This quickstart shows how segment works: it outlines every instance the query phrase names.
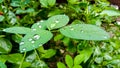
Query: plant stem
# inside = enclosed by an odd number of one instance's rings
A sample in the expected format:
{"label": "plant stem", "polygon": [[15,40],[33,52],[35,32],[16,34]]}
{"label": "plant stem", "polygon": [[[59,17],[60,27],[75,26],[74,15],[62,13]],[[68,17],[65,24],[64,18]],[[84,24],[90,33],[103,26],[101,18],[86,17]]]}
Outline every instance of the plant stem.
{"label": "plant stem", "polygon": [[25,52],[20,65],[19,68],[22,68],[22,65],[26,55],[26,52]]}
{"label": "plant stem", "polygon": [[38,54],[36,49],[34,50],[37,56],[39,61],[40,61],[40,58]]}

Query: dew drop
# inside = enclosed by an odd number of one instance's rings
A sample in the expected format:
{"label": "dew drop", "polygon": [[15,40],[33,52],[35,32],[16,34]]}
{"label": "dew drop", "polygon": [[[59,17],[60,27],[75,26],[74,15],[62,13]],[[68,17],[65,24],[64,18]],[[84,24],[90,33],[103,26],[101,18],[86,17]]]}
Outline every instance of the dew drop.
{"label": "dew drop", "polygon": [[44,22],[42,19],[40,22]]}
{"label": "dew drop", "polygon": [[36,41],[31,41],[31,43],[34,43]]}
{"label": "dew drop", "polygon": [[3,31],[6,31],[6,29],[3,29]]}
{"label": "dew drop", "polygon": [[39,35],[35,35],[34,38],[35,39],[39,39],[41,37]]}
{"label": "dew drop", "polygon": [[31,29],[34,31],[36,31],[36,29]]}
{"label": "dew drop", "polygon": [[55,23],[59,23],[58,19],[57,21],[56,19]]}
{"label": "dew drop", "polygon": [[20,42],[20,45],[23,45],[24,43],[25,42]]}
{"label": "dew drop", "polygon": [[23,48],[22,50],[25,51],[27,49]]}
{"label": "dew drop", "polygon": [[108,37],[104,36],[105,39],[108,39],[106,38]]}
{"label": "dew drop", "polygon": [[30,38],[29,41],[32,41],[32,38]]}
{"label": "dew drop", "polygon": [[56,24],[51,24],[50,28],[51,26],[51,28],[55,27]]}
{"label": "dew drop", "polygon": [[72,27],[70,30],[74,30]]}
{"label": "dew drop", "polygon": [[37,23],[38,26],[40,23]]}
{"label": "dew drop", "polygon": [[81,30],[81,34],[82,33],[85,31]]}
{"label": "dew drop", "polygon": [[40,24],[39,28],[43,27],[41,26]]}

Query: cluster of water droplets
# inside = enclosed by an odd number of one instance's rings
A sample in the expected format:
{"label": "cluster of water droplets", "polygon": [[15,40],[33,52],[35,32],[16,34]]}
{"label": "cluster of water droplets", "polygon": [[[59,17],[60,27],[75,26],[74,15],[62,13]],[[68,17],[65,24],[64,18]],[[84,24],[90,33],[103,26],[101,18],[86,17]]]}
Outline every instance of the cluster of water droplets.
{"label": "cluster of water droplets", "polygon": [[60,22],[59,20],[55,18],[54,20],[56,20],[54,22],[56,23],[51,24],[50,28],[54,28],[56,25],[56,24]]}

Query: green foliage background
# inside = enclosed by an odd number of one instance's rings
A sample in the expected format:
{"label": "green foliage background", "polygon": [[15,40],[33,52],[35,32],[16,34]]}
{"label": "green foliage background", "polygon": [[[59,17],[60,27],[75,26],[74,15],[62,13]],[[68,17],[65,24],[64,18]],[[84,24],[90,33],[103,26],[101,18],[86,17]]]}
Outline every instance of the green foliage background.
{"label": "green foliage background", "polygon": [[[120,26],[119,21],[115,20],[120,17],[120,11],[114,7],[109,5],[111,4],[106,0],[94,0],[96,1],[88,0],[0,0],[0,68],[54,68],[106,68],[119,68],[120,66]],[[37,37],[37,41],[32,41],[28,38],[32,38]],[[24,42],[28,44],[26,44],[22,43]]]}

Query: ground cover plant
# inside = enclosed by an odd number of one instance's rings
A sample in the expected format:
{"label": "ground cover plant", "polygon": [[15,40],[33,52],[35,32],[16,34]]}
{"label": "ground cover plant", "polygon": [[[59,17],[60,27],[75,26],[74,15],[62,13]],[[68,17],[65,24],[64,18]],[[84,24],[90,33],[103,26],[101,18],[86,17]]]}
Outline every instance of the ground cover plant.
{"label": "ground cover plant", "polygon": [[119,20],[120,13],[119,9],[113,6],[106,0],[53,0],[0,0],[0,54],[0,68],[119,68],[120,66],[120,33],[120,27]]}

